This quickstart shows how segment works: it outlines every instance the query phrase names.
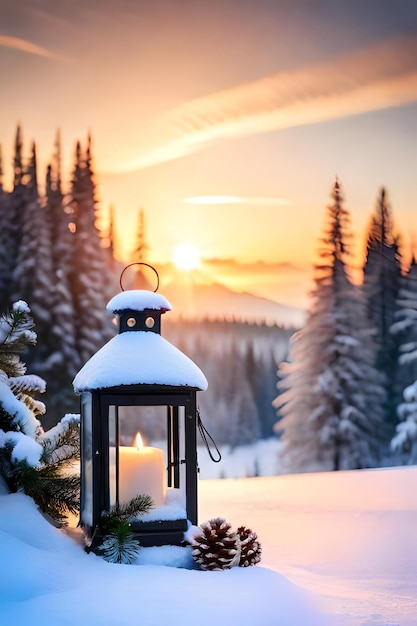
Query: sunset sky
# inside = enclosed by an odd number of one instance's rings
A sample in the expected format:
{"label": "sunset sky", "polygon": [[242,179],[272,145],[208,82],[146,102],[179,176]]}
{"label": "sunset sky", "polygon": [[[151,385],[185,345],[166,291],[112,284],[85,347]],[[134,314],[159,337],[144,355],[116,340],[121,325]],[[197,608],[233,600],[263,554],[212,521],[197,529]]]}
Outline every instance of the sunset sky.
{"label": "sunset sky", "polygon": [[402,235],[406,259],[417,240],[417,2],[413,0],[115,0],[0,0],[0,73],[1,95],[0,135],[6,179],[10,179],[13,142],[17,123],[21,123],[27,156],[31,140],[37,140],[41,177],[52,152],[56,129],[61,128],[65,169],[71,167],[76,139],[84,141],[91,129],[100,204],[104,220],[111,202],[115,206],[117,230],[127,255],[141,206],[144,210],[150,263],[169,262],[177,244],[192,243],[202,256],[201,270],[239,290],[248,290],[294,304],[303,304],[331,187],[337,174],[342,184],[355,236],[355,263],[362,262],[364,232],[381,186],[386,186],[396,228]]}

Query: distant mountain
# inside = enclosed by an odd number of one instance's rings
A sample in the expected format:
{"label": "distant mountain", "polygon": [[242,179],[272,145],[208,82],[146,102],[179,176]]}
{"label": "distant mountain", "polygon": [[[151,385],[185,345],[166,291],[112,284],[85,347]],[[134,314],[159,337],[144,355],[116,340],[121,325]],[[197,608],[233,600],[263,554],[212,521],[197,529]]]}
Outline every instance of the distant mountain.
{"label": "distant mountain", "polygon": [[207,318],[212,319],[231,319],[282,325],[285,326],[300,327],[305,323],[305,310],[283,304],[245,292],[241,293],[236,292],[219,283],[208,283],[207,278],[196,272],[191,272],[187,274],[178,273],[172,281],[161,289],[161,293],[169,300],[173,307],[173,311],[169,313],[170,319],[177,317],[199,319]]}

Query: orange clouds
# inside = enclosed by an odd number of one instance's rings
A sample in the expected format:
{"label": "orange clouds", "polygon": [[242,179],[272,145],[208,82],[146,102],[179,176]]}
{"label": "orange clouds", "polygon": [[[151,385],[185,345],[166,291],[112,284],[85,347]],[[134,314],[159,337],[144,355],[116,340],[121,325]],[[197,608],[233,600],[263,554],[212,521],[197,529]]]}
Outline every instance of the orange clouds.
{"label": "orange clouds", "polygon": [[18,50],[24,52],[34,55],[52,58],[56,56],[44,48],[33,43],[29,41],[15,37],[9,36],[0,35],[0,46]]}
{"label": "orange clouds", "polygon": [[120,170],[127,171],[150,166],[181,157],[200,149],[211,142],[227,138],[261,133],[300,125],[311,124],[385,108],[393,107],[417,100],[417,36],[397,38],[343,58],[291,72],[276,74],[190,101],[170,111],[155,123],[136,158],[121,165]]}

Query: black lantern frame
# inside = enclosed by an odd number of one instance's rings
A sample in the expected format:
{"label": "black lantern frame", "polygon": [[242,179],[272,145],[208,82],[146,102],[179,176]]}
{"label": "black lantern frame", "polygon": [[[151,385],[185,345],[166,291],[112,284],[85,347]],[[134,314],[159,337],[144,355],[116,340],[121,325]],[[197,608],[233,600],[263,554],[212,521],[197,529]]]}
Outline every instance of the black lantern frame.
{"label": "black lantern frame", "polygon": [[[90,537],[90,549],[99,548],[102,542],[102,514],[120,503],[119,496],[130,500],[132,491],[139,490],[134,495],[148,495],[155,498],[156,509],[143,519],[131,522],[131,528],[142,545],[181,544],[190,523],[197,525],[197,425],[201,428],[197,405],[197,392],[207,388],[207,380],[199,368],[184,354],[161,337],[161,315],[172,308],[170,303],[161,295],[144,290],[124,291],[121,281],[122,293],[112,297],[106,309],[119,317],[119,333],[90,358],[74,379],[74,390],[81,395],[81,501],[80,524]],[[122,450],[120,422],[126,417],[124,407],[165,407],[166,423],[166,487],[179,490],[186,506],[161,506],[163,487],[159,493],[153,492],[152,478],[158,480],[162,469],[162,455],[149,450],[130,464],[130,450]],[[137,465],[133,475],[124,471]],[[150,477],[149,485],[141,478]],[[147,486],[151,493],[141,493]],[[154,475],[153,459],[157,462]]]}
{"label": "black lantern frame", "polygon": [[[108,511],[111,505],[110,462],[110,445],[114,444],[116,452],[115,466],[116,502],[118,502],[120,430],[119,425],[119,407],[143,407],[157,406],[166,407],[167,437],[166,459],[167,487],[181,489],[185,497],[186,517],[177,519],[132,522],[131,528],[143,546],[172,544],[177,545],[183,543],[184,535],[189,523],[197,525],[197,485],[198,475],[197,452],[197,388],[139,384],[113,387],[81,392],[81,506],[80,523],[91,539],[90,549],[98,547],[103,539],[100,535],[100,521],[103,511]],[[111,431],[111,414],[114,414],[115,436]],[[180,484],[185,473],[185,488]]]}

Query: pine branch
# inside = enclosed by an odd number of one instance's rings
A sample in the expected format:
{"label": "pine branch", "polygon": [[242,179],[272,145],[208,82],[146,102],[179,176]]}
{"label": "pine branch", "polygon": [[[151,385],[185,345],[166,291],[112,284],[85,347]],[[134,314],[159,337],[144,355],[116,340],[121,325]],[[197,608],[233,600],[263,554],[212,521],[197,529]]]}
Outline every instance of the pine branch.
{"label": "pine branch", "polygon": [[79,426],[77,422],[65,422],[65,430],[60,430],[56,427],[45,433],[39,438],[39,442],[43,447],[43,452],[41,457],[41,461],[46,464],[67,464],[80,458],[80,439]]}
{"label": "pine branch", "polygon": [[39,468],[35,468],[29,465],[26,460],[18,462],[19,479],[25,493],[33,499],[43,512],[48,514],[55,520],[61,524],[65,524],[67,513],[77,514],[79,511],[79,502],[80,480],[79,475],[62,475],[60,472],[61,468],[56,464],[43,466]]}
{"label": "pine branch", "polygon": [[101,529],[104,534],[106,534],[116,529],[121,522],[127,523],[136,517],[146,514],[155,505],[149,495],[138,495],[128,502],[112,506],[109,512],[103,512],[100,524]]}
{"label": "pine branch", "polygon": [[140,546],[139,542],[135,537],[128,523],[124,521],[120,521],[116,528],[107,534],[101,545],[103,552],[103,557],[106,561],[114,563],[129,564],[133,563],[136,559],[140,550]]}
{"label": "pine branch", "polygon": [[131,500],[127,502],[119,504],[118,506],[115,506],[115,512],[123,519],[130,521],[134,518],[138,516],[142,515],[148,512],[154,505],[152,498],[148,495],[142,494],[135,497]]}
{"label": "pine branch", "polygon": [[9,380],[9,385],[12,390],[15,394],[19,393],[23,393],[32,396],[37,393],[41,393],[45,392],[46,388],[46,384],[44,379],[36,375],[32,374],[27,374],[22,376],[10,377]]}
{"label": "pine branch", "polygon": [[13,348],[7,349],[4,345],[0,349],[0,369],[8,376],[24,375],[26,371],[26,365],[22,362],[17,354],[15,354]]}
{"label": "pine branch", "polygon": [[0,429],[4,431],[5,432],[9,431],[11,427],[11,416],[5,411],[3,407],[0,402]]}
{"label": "pine branch", "polygon": [[129,521],[136,517],[145,514],[154,505],[150,496],[146,495],[138,495],[129,501],[118,505],[113,505],[109,512],[103,512],[100,524],[100,529],[104,536],[103,542],[101,546],[105,560],[115,563],[123,563],[128,564],[133,563],[136,559],[141,546],[131,530]]}
{"label": "pine branch", "polygon": [[32,345],[36,344],[36,335],[33,331],[34,324],[33,319],[29,316],[30,311],[27,305],[21,306],[24,303],[14,303],[13,308],[0,316],[0,327],[4,335],[0,341],[0,347],[2,352],[9,351],[16,353],[20,353],[24,351],[28,345]]}
{"label": "pine branch", "polygon": [[18,492],[20,484],[18,478],[16,470],[16,463],[12,460],[12,455],[14,447],[14,443],[10,441],[6,441],[3,447],[0,447],[0,474],[4,479],[11,493]]}
{"label": "pine branch", "polygon": [[17,461],[12,457],[14,446],[13,442],[6,442],[4,446],[0,448],[0,474],[5,480],[10,491],[14,493],[20,491],[31,497],[43,512],[48,514],[55,520],[61,524],[65,524],[67,513],[77,514],[79,510],[80,479],[78,475],[62,475],[62,464],[56,464],[34,467],[29,464],[26,459]]}

